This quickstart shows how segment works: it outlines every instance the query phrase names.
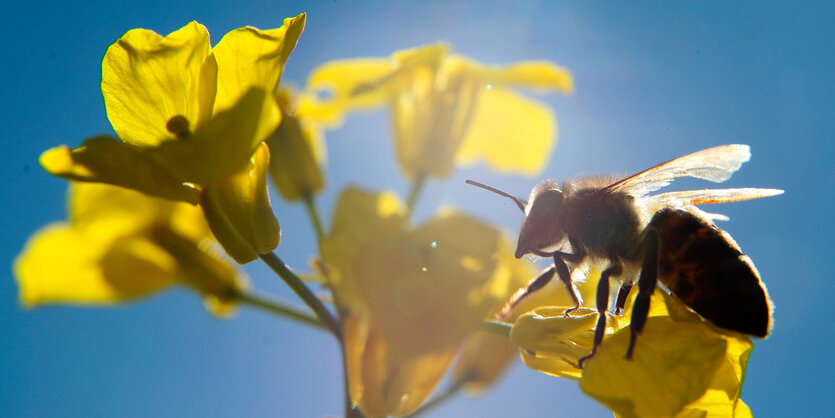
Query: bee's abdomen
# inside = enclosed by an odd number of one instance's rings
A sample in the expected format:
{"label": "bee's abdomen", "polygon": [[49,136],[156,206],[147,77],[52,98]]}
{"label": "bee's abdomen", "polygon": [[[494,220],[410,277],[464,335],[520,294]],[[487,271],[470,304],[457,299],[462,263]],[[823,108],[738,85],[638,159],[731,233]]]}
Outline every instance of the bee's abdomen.
{"label": "bee's abdomen", "polygon": [[770,330],[771,305],[764,286],[755,267],[749,258],[744,255],[730,236],[713,225],[710,221],[688,210],[667,208],[660,211],[653,216],[649,226],[657,231],[659,239],[659,278],[675,296],[702,316],[720,327],[760,337],[766,337]]}

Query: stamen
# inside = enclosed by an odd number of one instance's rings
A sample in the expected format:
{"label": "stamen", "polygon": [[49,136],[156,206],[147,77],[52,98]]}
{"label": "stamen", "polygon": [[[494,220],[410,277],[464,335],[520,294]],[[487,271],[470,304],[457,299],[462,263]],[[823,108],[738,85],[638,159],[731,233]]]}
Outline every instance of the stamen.
{"label": "stamen", "polygon": [[189,128],[189,123],[188,119],[181,115],[176,115],[169,119],[166,125],[166,129],[180,139],[186,136],[190,133]]}

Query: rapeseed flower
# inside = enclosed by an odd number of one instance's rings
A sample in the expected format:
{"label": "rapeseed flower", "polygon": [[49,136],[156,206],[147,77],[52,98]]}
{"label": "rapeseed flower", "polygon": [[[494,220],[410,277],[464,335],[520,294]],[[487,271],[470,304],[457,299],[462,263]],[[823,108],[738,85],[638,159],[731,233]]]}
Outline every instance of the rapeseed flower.
{"label": "rapeseed flower", "polygon": [[401,170],[411,179],[447,177],[455,163],[471,163],[482,159],[497,170],[532,175],[541,171],[555,142],[556,124],[553,114],[545,105],[517,93],[514,88],[570,93],[573,89],[572,76],[568,71],[548,62],[521,62],[502,67],[489,67],[462,56],[450,54],[450,48],[443,44],[434,44],[396,52],[388,59],[365,58],[334,61],[320,66],[309,77],[308,88],[312,93],[304,103],[305,112],[322,120],[338,123],[346,111],[387,105],[391,111],[396,153]]}
{"label": "rapeseed flower", "polygon": [[511,271],[496,254],[510,251],[499,230],[459,213],[446,211],[418,227],[411,227],[405,206],[393,194],[375,193],[349,188],[343,192],[336,206],[332,230],[323,240],[321,246],[323,261],[328,265],[328,279],[342,323],[351,396],[363,412],[370,416],[402,415],[410,413],[426,400],[442,377],[465,339],[475,331],[490,310],[506,295],[512,281]]}
{"label": "rapeseed flower", "polygon": [[79,181],[108,183],[140,191],[153,196],[199,204],[207,211],[210,227],[224,248],[239,263],[247,262],[279,245],[279,227],[270,207],[265,180],[270,153],[260,145],[280,123],[280,112],[273,96],[286,61],[304,27],[305,14],[284,20],[282,28],[261,31],[251,27],[240,28],[226,34],[214,48],[210,46],[208,30],[194,21],[164,37],[145,29],[132,29],[109,47],[102,62],[102,92],[108,117],[119,139],[105,136],[89,139],[76,151],[63,146],[48,150],[41,157],[41,163],[50,173]]}
{"label": "rapeseed flower", "polygon": [[20,290],[20,301],[27,307],[49,304],[108,305],[137,299],[173,285],[184,285],[205,296],[208,308],[219,314],[227,312],[245,285],[243,277],[229,260],[220,255],[203,216],[198,208],[193,205],[152,197],[125,188],[93,183],[72,183],[69,192],[68,221],[49,225],[33,235],[15,262],[14,271]]}
{"label": "rapeseed flower", "polygon": [[638,340],[631,361],[624,358],[629,343],[631,306],[627,304],[624,316],[607,315],[606,337],[594,356],[587,361],[583,369],[577,369],[578,360],[591,351],[597,312],[584,306],[566,317],[564,307],[542,307],[520,317],[511,331],[511,339],[519,348],[524,362],[531,368],[553,375],[578,380],[583,391],[623,417],[650,416],[750,416],[750,412],[739,397],[748,356],[753,346],[747,336],[718,328],[689,311],[681,302],[660,290],[653,294],[648,322]]}

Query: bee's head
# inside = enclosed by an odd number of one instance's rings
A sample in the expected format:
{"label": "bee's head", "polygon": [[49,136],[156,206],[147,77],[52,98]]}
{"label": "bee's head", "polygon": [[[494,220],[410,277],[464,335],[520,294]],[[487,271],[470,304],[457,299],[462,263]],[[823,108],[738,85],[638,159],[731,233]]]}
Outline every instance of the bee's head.
{"label": "bee's head", "polygon": [[564,198],[563,192],[552,183],[548,183],[539,186],[532,191],[519,235],[515,256],[519,258],[535,250],[545,250],[558,244],[564,239],[565,233],[561,226],[559,221],[561,209]]}

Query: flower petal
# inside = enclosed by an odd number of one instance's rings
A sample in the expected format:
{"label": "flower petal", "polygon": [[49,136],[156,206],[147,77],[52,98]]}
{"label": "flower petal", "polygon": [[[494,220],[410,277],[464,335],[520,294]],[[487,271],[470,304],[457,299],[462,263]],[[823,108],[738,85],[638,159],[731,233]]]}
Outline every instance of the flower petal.
{"label": "flower petal", "polygon": [[580,384],[582,390],[617,413],[626,416],[671,416],[679,412],[688,404],[702,397],[725,357],[727,343],[722,337],[701,324],[676,322],[666,317],[650,317],[637,343],[632,360],[624,359],[630,337],[630,328],[624,328],[605,339],[595,355],[586,364]]}
{"label": "flower petal", "polygon": [[258,254],[269,253],[279,244],[280,228],[271,208],[266,183],[266,177],[270,159],[268,146],[262,143],[251,159],[250,166],[232,177],[210,188],[205,189],[201,203],[210,227],[215,236],[230,256],[241,264],[254,260]]}
{"label": "flower petal", "polygon": [[232,107],[217,114],[193,134],[173,141],[167,141],[146,152],[168,171],[187,182],[204,186],[209,186],[221,181],[245,168],[254,152],[267,135],[275,130],[280,120],[280,114],[275,100],[260,88],[252,88]]}
{"label": "flower petal", "polygon": [[307,82],[307,93],[301,97],[299,111],[322,122],[335,126],[341,123],[344,112],[351,110],[367,109],[381,105],[389,98],[390,92],[381,89],[369,88],[392,73],[394,65],[389,59],[369,59],[358,59],[331,61],[314,69]]}
{"label": "flower petal", "polygon": [[214,48],[214,54],[218,63],[218,89],[215,104],[215,112],[233,106],[243,94],[253,87],[258,87],[271,95],[276,91],[286,62],[304,28],[306,15],[302,13],[295,17],[284,19],[283,27],[263,31],[253,27],[244,27],[228,32]]}
{"label": "flower petal", "polygon": [[473,393],[480,392],[497,380],[503,373],[510,362],[518,356],[518,350],[514,344],[505,337],[483,332],[477,332],[469,338],[459,353],[454,368],[454,377],[457,382],[465,382],[469,391]]}
{"label": "flower petal", "polygon": [[424,401],[435,387],[466,337],[475,331],[489,310],[498,303],[498,298],[488,288],[492,285],[496,268],[495,256],[501,237],[500,231],[460,214],[447,212],[414,230],[410,229],[404,205],[391,195],[370,193],[349,187],[340,197],[335,210],[332,232],[322,240],[322,257],[329,267],[329,277],[335,300],[344,317],[349,319],[354,329],[346,330],[346,348],[363,352],[349,354],[350,375],[362,382],[351,384],[353,396],[365,412],[374,415],[402,415],[410,412]]}
{"label": "flower petal", "polygon": [[552,112],[542,103],[523,97],[508,90],[496,87],[479,93],[473,116],[457,154],[457,160],[464,164],[471,164],[483,159],[493,168],[502,172],[516,172],[531,176],[540,173],[547,162],[556,143],[556,123]]}
{"label": "flower petal", "polygon": [[102,63],[102,90],[108,117],[117,134],[123,141],[142,147],[153,146],[172,136],[166,126],[173,116],[184,116],[192,130],[201,125],[211,116],[216,87],[217,65],[210,49],[209,35],[205,27],[195,22],[191,22],[182,28],[164,37],[145,29],[136,29],[129,31],[108,48]]}
{"label": "flower petal", "polygon": [[735,398],[728,398],[728,396],[724,391],[712,389],[708,389],[703,396],[696,401],[688,405],[679,413],[674,416],[678,418],[748,418],[752,417],[750,410],[741,399]]}
{"label": "flower petal", "polygon": [[179,180],[143,152],[112,137],[103,136],[87,139],[81,147],[72,151],[66,146],[55,147],[44,152],[40,158],[40,164],[51,174],[78,181],[106,183],[135,190],[149,195],[192,203],[197,203],[199,199],[199,191]]}
{"label": "flower petal", "polygon": [[485,68],[481,69],[480,76],[486,84],[504,86],[523,87],[543,92],[556,90],[566,94],[573,93],[573,77],[567,69],[557,66],[552,63],[543,61],[532,61],[528,62],[519,62],[507,67]]}
{"label": "flower petal", "polygon": [[292,99],[289,91],[282,90],[277,95],[282,114],[282,121],[278,128],[268,139],[267,143],[270,148],[270,174],[282,196],[288,200],[297,200],[306,195],[311,196],[320,191],[324,185],[324,174],[322,169],[325,150],[320,131],[311,125],[307,119],[303,119],[292,113],[290,102]]}
{"label": "flower petal", "polygon": [[151,231],[151,240],[177,260],[176,276],[182,282],[194,288],[205,295],[210,296],[217,302],[230,303],[243,288],[242,280],[233,266],[201,249],[192,241],[179,235],[167,228],[156,228]]}
{"label": "flower petal", "polygon": [[47,227],[35,234],[15,261],[14,272],[20,291],[21,302],[28,307],[44,304],[110,304],[126,301],[149,294],[173,283],[174,279],[171,270],[173,262],[164,252],[143,239],[124,239],[114,241],[111,236],[92,240],[90,235],[64,225],[56,224]]}

